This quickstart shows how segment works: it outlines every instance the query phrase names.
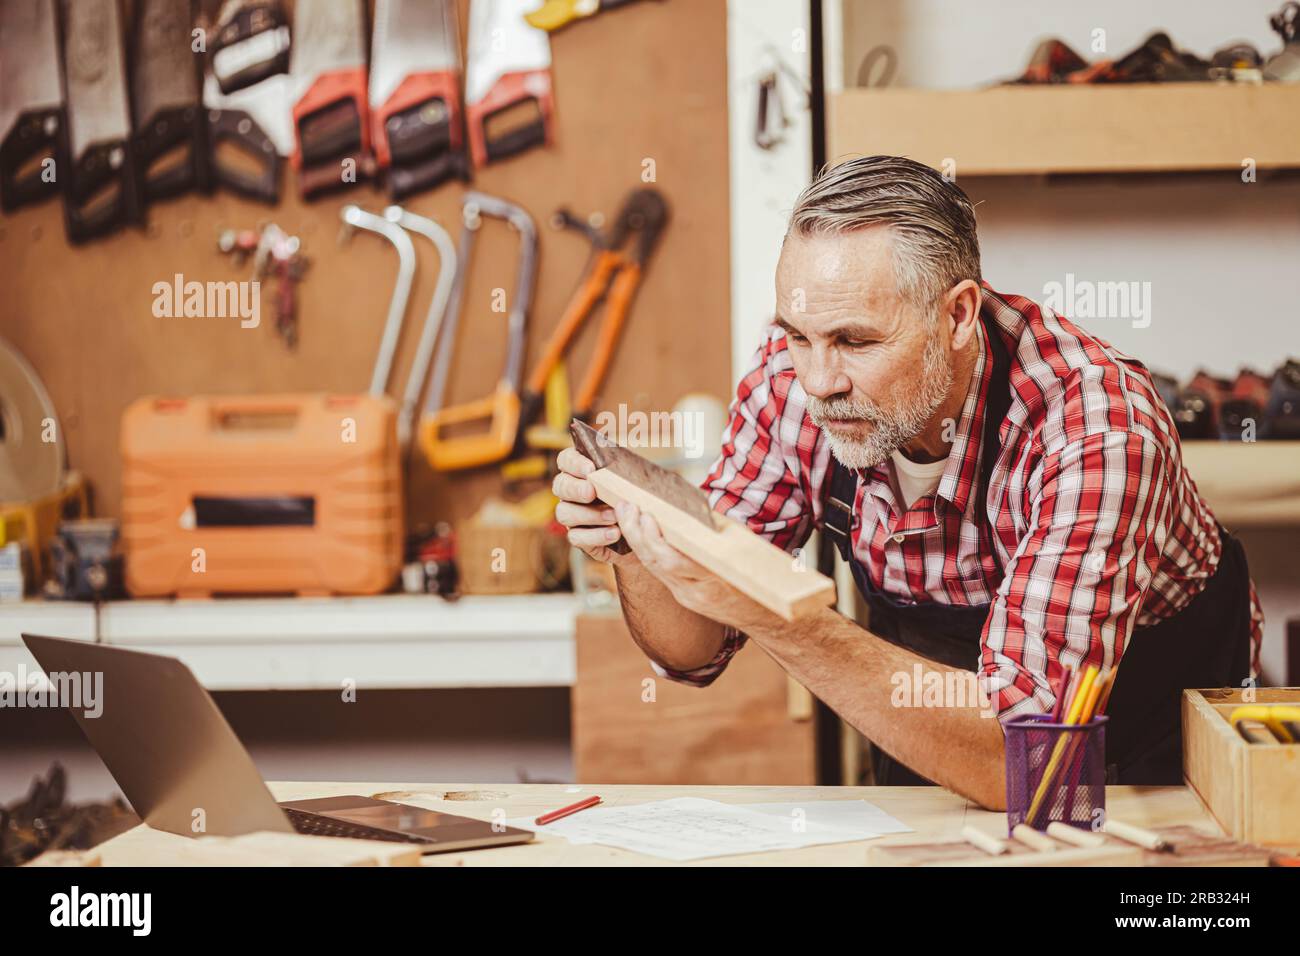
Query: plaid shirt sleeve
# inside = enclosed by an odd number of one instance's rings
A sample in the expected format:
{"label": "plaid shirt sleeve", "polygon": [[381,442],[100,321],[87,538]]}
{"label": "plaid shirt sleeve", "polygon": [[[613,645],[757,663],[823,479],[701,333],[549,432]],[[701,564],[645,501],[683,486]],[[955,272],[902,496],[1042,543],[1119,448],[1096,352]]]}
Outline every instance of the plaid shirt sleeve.
{"label": "plaid shirt sleeve", "polygon": [[1047,675],[1059,673],[1065,665],[1110,668],[1118,663],[1159,563],[1165,541],[1172,465],[1164,449],[1149,438],[1130,431],[1106,430],[1072,440],[1043,458],[1029,476],[1025,491],[1032,525],[1011,558],[986,622],[981,680],[1001,719],[1050,710],[1056,700]]}
{"label": "plaid shirt sleeve", "polygon": [[[794,378],[781,331],[774,325],[741,380],[730,411],[720,456],[702,485],[714,510],[747,525],[750,530],[790,552],[803,545],[811,533],[815,518],[810,502],[808,466],[815,433],[808,432],[802,402],[786,403]],[[745,643],[746,635],[728,627],[718,654],[703,666],[686,671],[670,670],[651,661],[653,671],[668,679],[701,687],[711,684]]]}

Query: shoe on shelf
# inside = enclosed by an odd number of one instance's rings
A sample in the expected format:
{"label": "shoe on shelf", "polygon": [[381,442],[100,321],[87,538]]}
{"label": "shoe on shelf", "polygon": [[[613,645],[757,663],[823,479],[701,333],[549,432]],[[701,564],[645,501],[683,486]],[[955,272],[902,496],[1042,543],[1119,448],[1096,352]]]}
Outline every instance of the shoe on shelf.
{"label": "shoe on shelf", "polygon": [[1166,32],[1156,32],[1147,38],[1139,47],[1114,62],[1112,69],[1092,82],[1119,82],[1148,83],[1208,81],[1210,77],[1210,63],[1191,53],[1177,50]]}
{"label": "shoe on shelf", "polygon": [[1263,430],[1264,411],[1269,395],[1271,379],[1251,369],[1241,369],[1229,392],[1220,405],[1218,430],[1220,439],[1226,441],[1242,440],[1248,429],[1252,429],[1257,439]]}
{"label": "shoe on shelf", "polygon": [[1291,0],[1270,18],[1270,26],[1281,37],[1283,44],[1282,50],[1274,54],[1265,64],[1262,71],[1265,80],[1284,82],[1300,82],[1300,3]]}
{"label": "shoe on shelf", "polygon": [[1235,43],[1224,47],[1214,53],[1209,70],[1209,79],[1220,82],[1257,83],[1263,82],[1263,64],[1261,55],[1252,45],[1245,43]]}
{"label": "shoe on shelf", "polygon": [[1221,404],[1230,396],[1232,383],[1202,370],[1196,373],[1191,380],[1180,392],[1177,405],[1173,410],[1173,416],[1178,433],[1183,440],[1214,440],[1220,437],[1219,425]]}
{"label": "shoe on shelf", "polygon": [[1263,416],[1263,437],[1272,440],[1300,440],[1300,361],[1289,359],[1276,372],[1271,382]]}
{"label": "shoe on shelf", "polygon": [[1042,40],[1035,49],[1024,72],[1016,79],[1008,81],[1008,84],[1046,84],[1066,82],[1066,77],[1088,67],[1088,63],[1063,41],[1056,38]]}

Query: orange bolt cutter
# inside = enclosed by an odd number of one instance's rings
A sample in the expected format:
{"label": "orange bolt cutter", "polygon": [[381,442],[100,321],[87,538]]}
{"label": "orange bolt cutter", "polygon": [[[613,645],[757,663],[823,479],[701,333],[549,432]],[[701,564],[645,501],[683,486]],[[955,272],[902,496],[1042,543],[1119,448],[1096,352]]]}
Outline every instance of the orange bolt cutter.
{"label": "orange bolt cutter", "polygon": [[[668,205],[659,190],[647,187],[635,191],[628,196],[608,236],[573,216],[568,210],[560,210],[554,219],[560,227],[581,230],[593,244],[595,254],[590,267],[549,340],[541,358],[531,372],[520,399],[519,436],[515,450],[524,448],[524,432],[543,407],[547,382],[581,328],[602,300],[607,300],[607,310],[591,362],[574,398],[574,417],[588,422],[611,362],[631,304],[649,258],[668,219]],[[635,237],[631,253],[622,250]]]}

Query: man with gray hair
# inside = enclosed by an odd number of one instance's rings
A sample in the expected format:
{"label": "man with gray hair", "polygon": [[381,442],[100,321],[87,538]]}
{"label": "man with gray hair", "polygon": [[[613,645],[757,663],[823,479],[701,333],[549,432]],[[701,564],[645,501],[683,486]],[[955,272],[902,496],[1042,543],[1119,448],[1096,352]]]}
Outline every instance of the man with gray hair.
{"label": "man with gray hair", "polygon": [[[866,629],[828,609],[793,624],[780,619],[665,543],[653,519],[624,504],[616,510],[595,503],[591,462],[571,448],[560,454],[557,515],[575,546],[615,567],[623,609],[634,639],[665,677],[701,686],[711,683],[749,639],[883,751],[875,770],[879,783],[939,783],[992,809],[1005,807],[1004,722],[1053,710],[1068,670],[1117,671],[1107,708],[1106,755],[1112,782],[1181,783],[1181,689],[1241,684],[1257,665],[1262,618],[1240,544],[1218,525],[1183,466],[1176,431],[1145,367],[1063,317],[1020,296],[999,294],[982,277],[974,208],[964,192],[928,167],[896,156],[858,158],[825,171],[798,197],[776,274],[777,314],[738,389],[720,457],[704,484],[713,507],[789,551],[801,547],[815,527],[829,535],[851,568],[870,613]],[[896,694],[899,675],[933,677],[952,687],[954,672],[975,673],[987,707],[968,701],[926,707]],[[622,536],[632,548],[626,556],[609,549]]]}

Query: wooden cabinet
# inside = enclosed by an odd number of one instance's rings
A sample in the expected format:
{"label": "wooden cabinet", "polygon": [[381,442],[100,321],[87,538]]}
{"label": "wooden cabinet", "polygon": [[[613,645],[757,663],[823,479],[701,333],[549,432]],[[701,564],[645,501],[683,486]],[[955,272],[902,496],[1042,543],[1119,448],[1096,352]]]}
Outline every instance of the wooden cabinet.
{"label": "wooden cabinet", "polygon": [[689,687],[658,676],[632,639],[621,616],[579,615],[576,626],[576,678],[572,694],[572,731],[576,780],[585,784],[810,785],[817,780],[814,700],[756,645],[744,647],[721,676],[707,688]]}

